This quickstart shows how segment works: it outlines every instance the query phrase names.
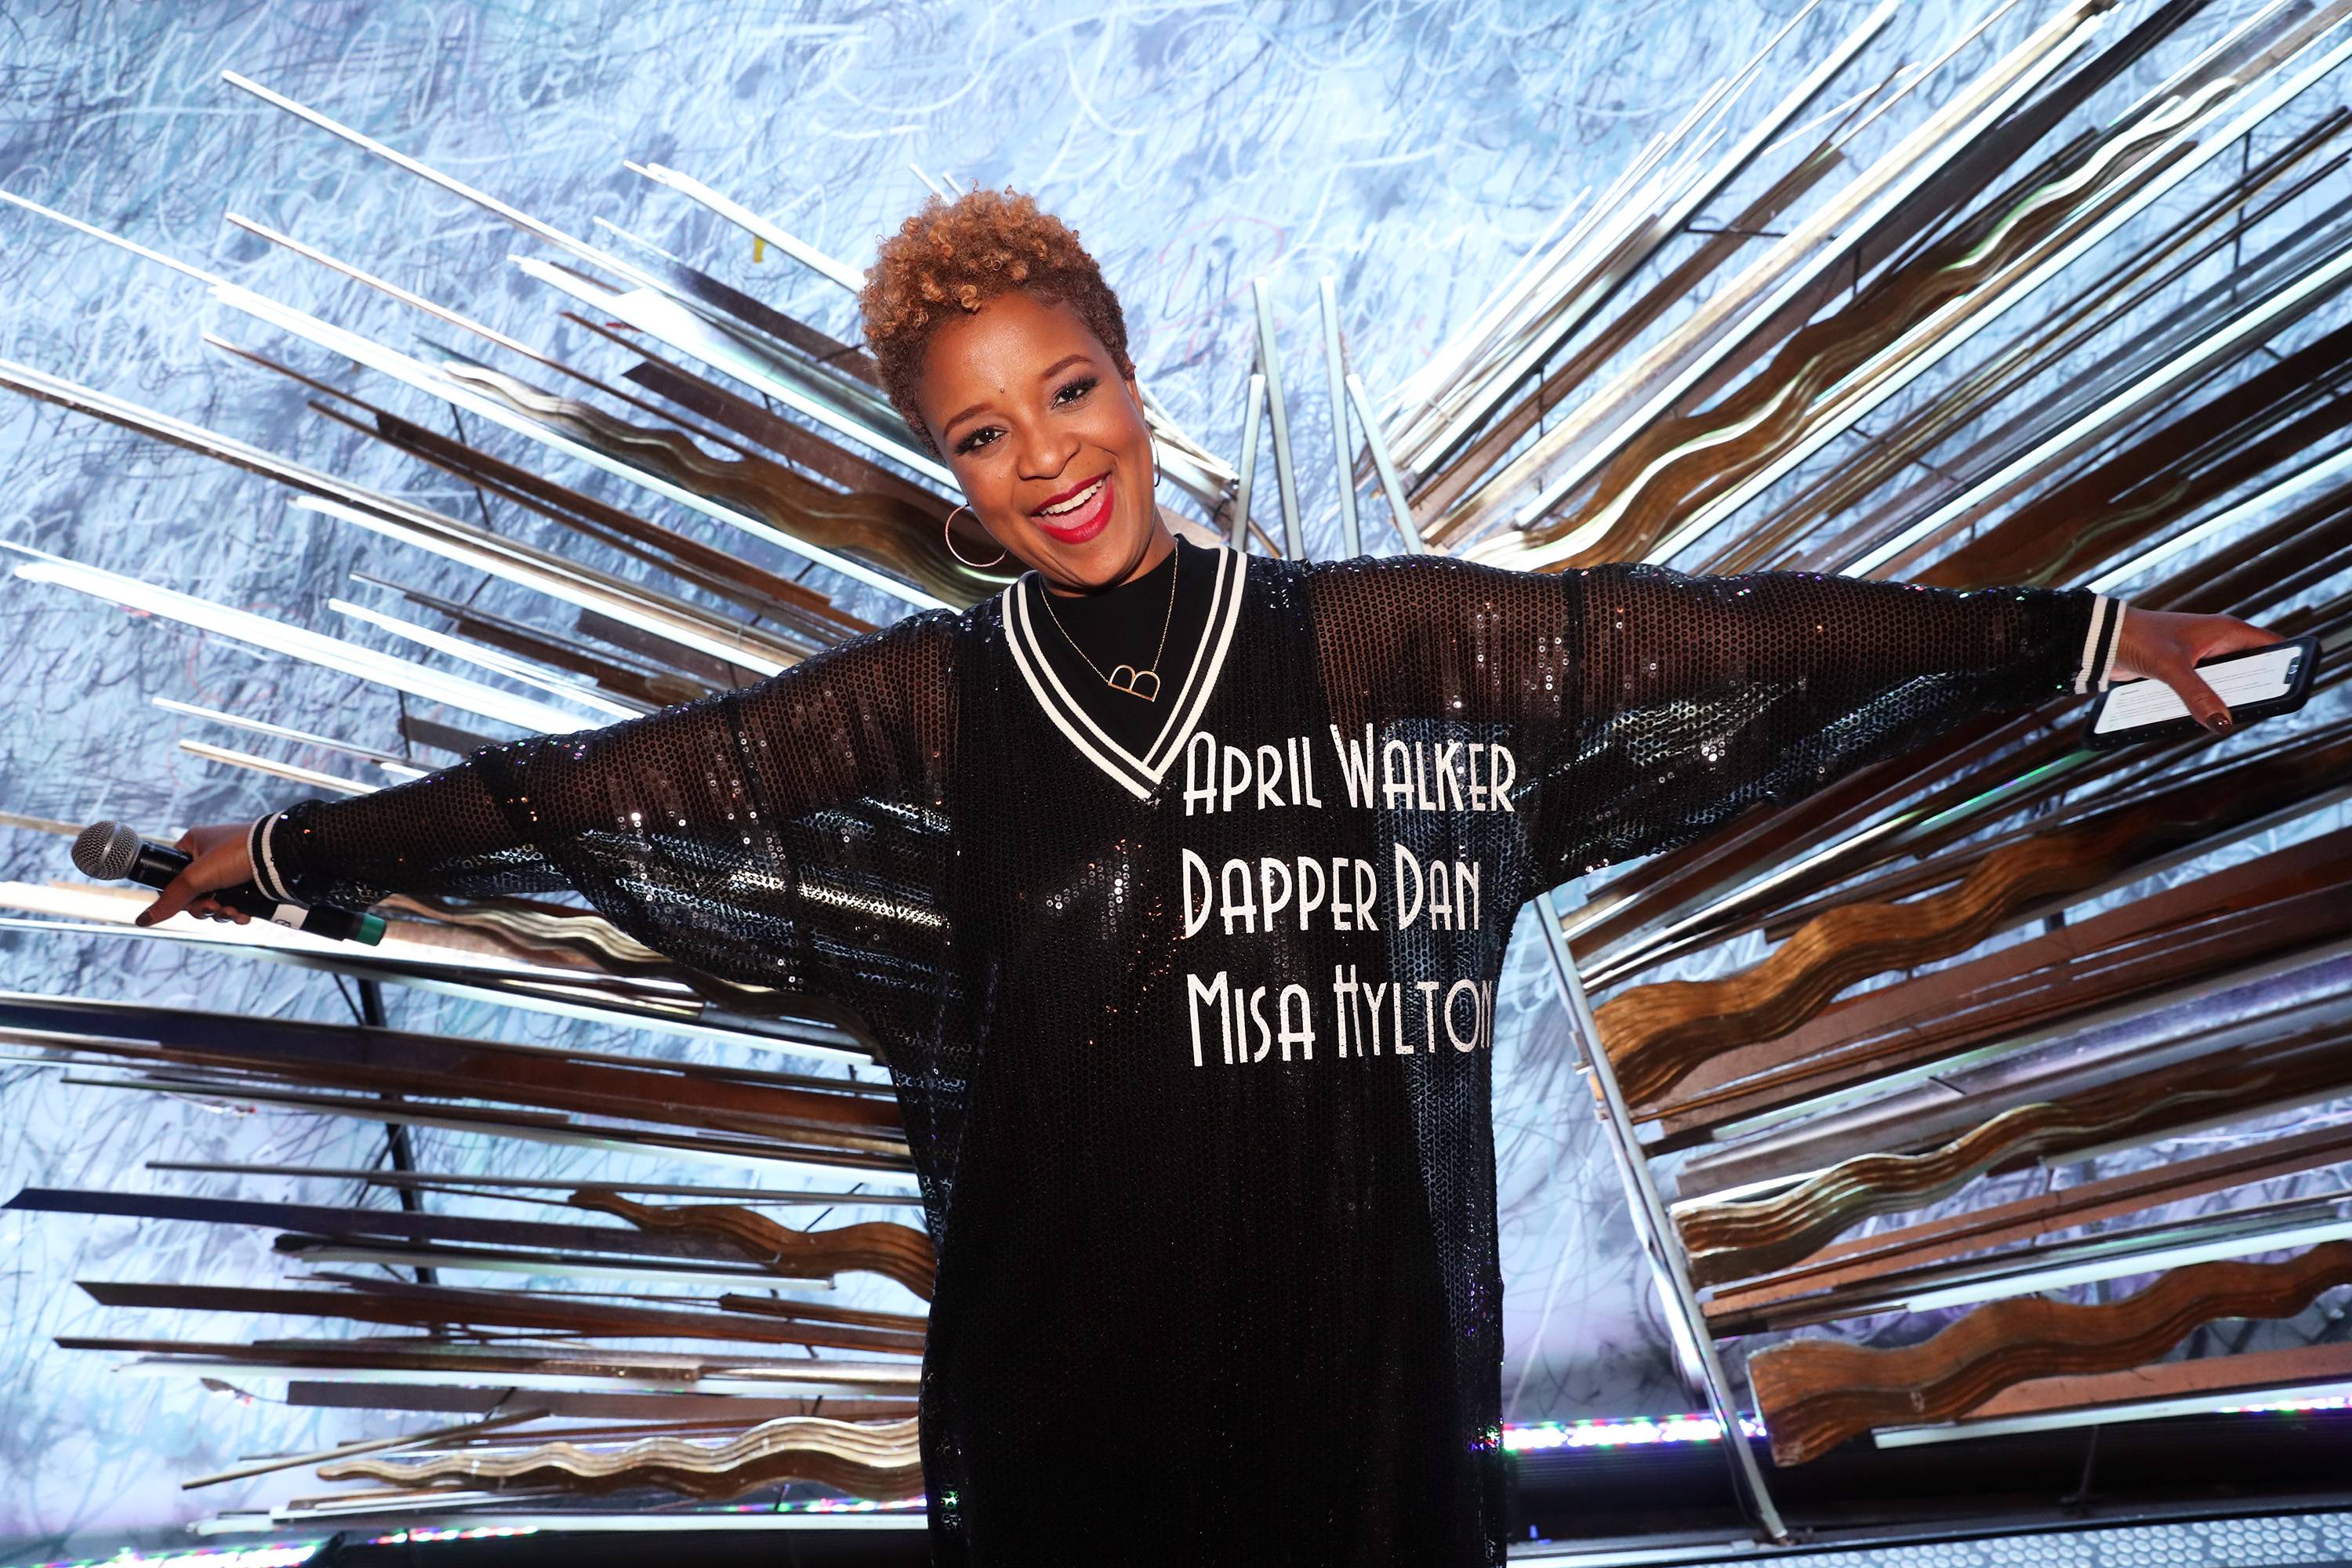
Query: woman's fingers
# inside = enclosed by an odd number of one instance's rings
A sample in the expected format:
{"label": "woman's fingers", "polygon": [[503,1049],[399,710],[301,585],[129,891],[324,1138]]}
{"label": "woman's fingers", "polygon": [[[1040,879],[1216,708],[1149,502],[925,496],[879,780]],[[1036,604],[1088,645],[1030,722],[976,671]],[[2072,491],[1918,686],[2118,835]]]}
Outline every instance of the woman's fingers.
{"label": "woman's fingers", "polygon": [[149,907],[134,917],[134,922],[142,926],[152,925],[170,918],[173,913],[185,912],[195,918],[229,921],[239,924],[249,923],[250,916],[246,912],[202,894],[186,894],[181,891],[181,879],[175,879]]}
{"label": "woman's fingers", "polygon": [[136,924],[150,927],[185,910],[225,914],[243,924],[242,911],[227,910],[206,895],[251,880],[252,871],[245,834],[233,826],[196,828],[183,836],[179,847],[194,857],[134,920]]}
{"label": "woman's fingers", "polygon": [[187,910],[203,890],[194,885],[190,875],[194,868],[193,862],[168,883],[149,906],[134,916],[134,923],[141,926],[152,926]]}
{"label": "woman's fingers", "polygon": [[2189,713],[2212,732],[2222,735],[2228,733],[2233,721],[2227,707],[2206,681],[2189,666],[2184,665],[2175,669],[2165,671],[2161,678],[2180,699]]}
{"label": "woman's fingers", "polygon": [[2228,616],[2201,616],[2189,621],[2189,634],[2183,638],[2179,667],[2163,673],[2168,685],[2179,696],[2189,711],[2215,734],[2227,734],[2234,725],[2227,707],[2195,668],[2196,662],[2222,655],[2244,651],[2287,640],[2280,634]]}
{"label": "woman's fingers", "polygon": [[2255,648],[2287,640],[2284,636],[2233,616],[2134,609],[2125,618],[2122,637],[2116,649],[2114,673],[2116,679],[2153,679],[2160,680],[2179,696],[2189,714],[2216,735],[2229,733],[2234,723],[2226,705],[2195,668],[2200,660]]}
{"label": "woman's fingers", "polygon": [[2234,723],[2227,706],[2195,668],[2199,661],[2287,640],[2279,634],[2229,616],[2192,616],[2158,676],[2179,697],[2190,714],[2216,734],[2227,734]]}

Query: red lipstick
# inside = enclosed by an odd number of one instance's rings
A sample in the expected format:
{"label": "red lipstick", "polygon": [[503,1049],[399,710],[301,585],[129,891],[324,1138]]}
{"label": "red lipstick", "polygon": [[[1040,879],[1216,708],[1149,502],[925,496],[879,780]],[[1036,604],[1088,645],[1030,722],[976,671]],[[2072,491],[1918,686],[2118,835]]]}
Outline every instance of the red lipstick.
{"label": "red lipstick", "polygon": [[[1087,480],[1051,499],[1031,515],[1038,529],[1056,542],[1066,545],[1078,545],[1100,533],[1109,520],[1114,499],[1114,486],[1111,473],[1106,472],[1097,480]],[[1099,489],[1089,502],[1069,512],[1053,516],[1044,515],[1044,508],[1059,504],[1083,493],[1098,483]]]}

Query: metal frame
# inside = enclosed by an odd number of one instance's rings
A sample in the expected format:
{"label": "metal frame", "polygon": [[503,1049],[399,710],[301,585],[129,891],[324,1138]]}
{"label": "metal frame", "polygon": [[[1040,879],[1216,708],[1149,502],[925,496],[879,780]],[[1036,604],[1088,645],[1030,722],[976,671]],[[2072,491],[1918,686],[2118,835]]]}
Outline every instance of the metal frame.
{"label": "metal frame", "polygon": [[1629,1206],[1652,1269],[1675,1316],[1672,1322],[1696,1365],[1730,1458],[1735,1480],[1746,1492],[1760,1527],[1780,1545],[1794,1543],[1740,1424],[1738,1405],[1704,1315],[1659,1189],[1639,1142],[1630,1108],[1603,1047],[1591,1005],[1563,934],[1560,917],[1551,889],[1545,889],[1535,901],[1581,1067],[1601,1092],[1603,1124],[1628,1191]]}
{"label": "metal frame", "polygon": [[1262,277],[1252,280],[1257,325],[1258,371],[1265,378],[1284,532],[1285,554],[1293,560],[1306,557],[1301,515],[1286,418],[1286,410],[1278,360],[1268,280]]}

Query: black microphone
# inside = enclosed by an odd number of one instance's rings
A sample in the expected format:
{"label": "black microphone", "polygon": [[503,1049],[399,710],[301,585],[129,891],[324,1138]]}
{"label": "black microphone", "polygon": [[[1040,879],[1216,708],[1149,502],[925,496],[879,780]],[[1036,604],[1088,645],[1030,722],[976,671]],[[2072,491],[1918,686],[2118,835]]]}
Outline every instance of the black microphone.
{"label": "black microphone", "polygon": [[[154,889],[164,889],[194,858],[179,849],[146,842],[131,826],[116,822],[98,822],[86,826],[76,838],[71,852],[75,866],[85,875],[98,880],[129,879]],[[356,913],[330,905],[302,906],[277,901],[250,881],[208,894],[215,901],[271,922],[318,936],[373,945],[380,942],[386,929],[383,917]]]}

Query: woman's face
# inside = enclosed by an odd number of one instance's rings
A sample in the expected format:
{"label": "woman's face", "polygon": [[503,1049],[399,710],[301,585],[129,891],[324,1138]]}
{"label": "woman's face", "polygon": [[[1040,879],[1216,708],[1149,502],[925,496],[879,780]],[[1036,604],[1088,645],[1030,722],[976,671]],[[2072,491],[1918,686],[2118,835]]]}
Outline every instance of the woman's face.
{"label": "woman's face", "polygon": [[976,312],[961,315],[938,330],[926,347],[916,403],[979,521],[1006,551],[1057,585],[1085,591],[1119,584],[1158,563],[1173,542],[1157,518],[1150,438],[1134,381],[1120,374],[1106,348],[1074,310],[1017,289],[989,298]]}

